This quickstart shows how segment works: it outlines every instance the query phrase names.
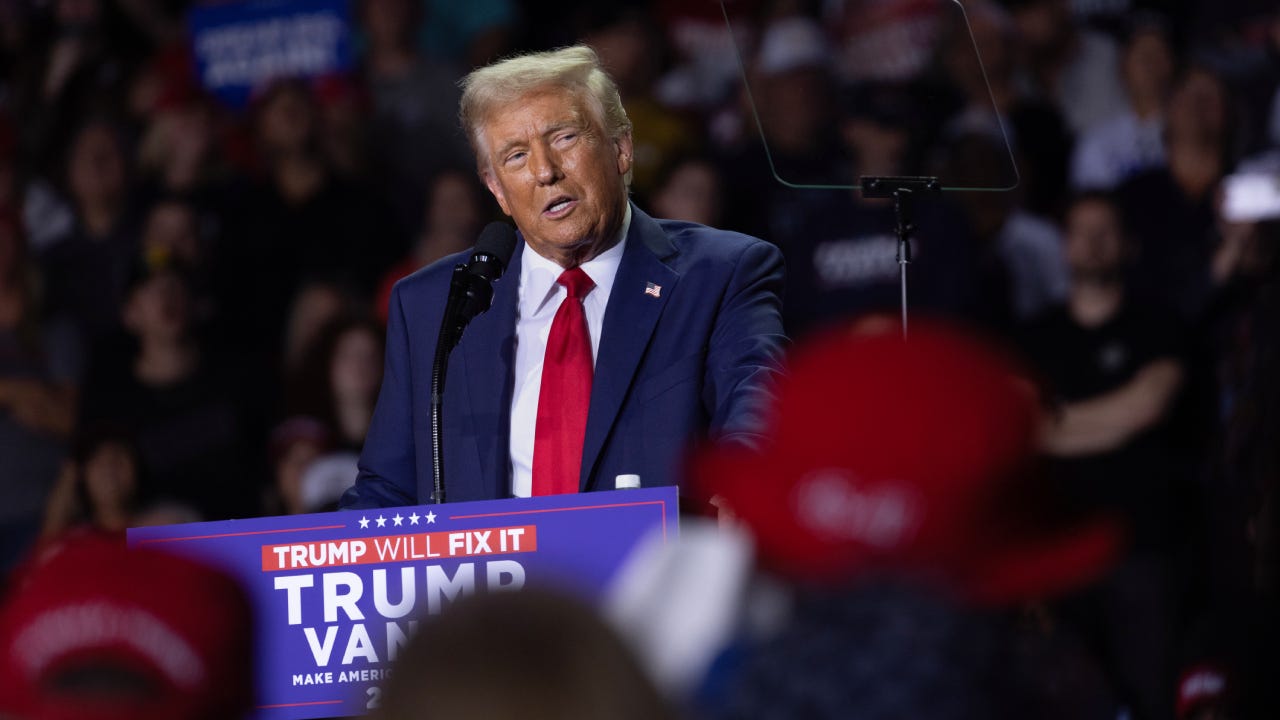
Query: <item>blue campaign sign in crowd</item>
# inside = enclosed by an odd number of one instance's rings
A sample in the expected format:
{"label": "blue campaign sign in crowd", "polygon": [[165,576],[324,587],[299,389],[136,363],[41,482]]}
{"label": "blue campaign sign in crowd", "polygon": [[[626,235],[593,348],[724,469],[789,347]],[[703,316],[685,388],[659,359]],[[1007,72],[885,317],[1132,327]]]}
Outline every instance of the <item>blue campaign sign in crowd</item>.
{"label": "blue campaign sign in crowd", "polygon": [[344,0],[244,0],[236,2],[195,6],[189,14],[193,53],[200,79],[206,89],[235,109],[245,107],[255,89],[276,78],[289,77],[311,78],[345,72],[350,69],[352,62],[352,32],[349,3]]}

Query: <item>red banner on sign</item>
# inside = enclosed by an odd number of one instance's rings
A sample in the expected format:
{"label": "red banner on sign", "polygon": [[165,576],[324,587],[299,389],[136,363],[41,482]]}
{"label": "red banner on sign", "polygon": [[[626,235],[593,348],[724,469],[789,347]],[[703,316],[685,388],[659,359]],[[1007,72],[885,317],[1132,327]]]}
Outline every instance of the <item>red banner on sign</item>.
{"label": "red banner on sign", "polygon": [[488,555],[533,552],[537,550],[537,527],[532,525],[396,535],[377,537],[266,545],[262,546],[262,571],[268,572],[365,564],[400,562],[438,558],[462,558]]}

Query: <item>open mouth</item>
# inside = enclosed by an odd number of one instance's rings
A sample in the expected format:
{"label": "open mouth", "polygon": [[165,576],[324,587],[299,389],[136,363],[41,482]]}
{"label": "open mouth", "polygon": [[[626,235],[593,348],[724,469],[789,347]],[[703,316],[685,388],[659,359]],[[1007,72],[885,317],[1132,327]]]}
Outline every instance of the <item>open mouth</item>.
{"label": "open mouth", "polygon": [[576,199],[566,196],[558,196],[550,201],[544,208],[544,215],[552,217],[558,217],[564,215],[576,205]]}

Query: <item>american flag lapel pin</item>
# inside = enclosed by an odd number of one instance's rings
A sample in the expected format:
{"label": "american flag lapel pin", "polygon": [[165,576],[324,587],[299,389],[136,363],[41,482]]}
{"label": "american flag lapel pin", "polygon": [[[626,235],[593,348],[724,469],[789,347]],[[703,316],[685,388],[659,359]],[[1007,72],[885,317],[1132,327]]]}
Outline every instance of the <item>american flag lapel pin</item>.
{"label": "american flag lapel pin", "polygon": [[662,289],[661,286],[651,282],[646,282],[644,293],[655,298],[659,298]]}

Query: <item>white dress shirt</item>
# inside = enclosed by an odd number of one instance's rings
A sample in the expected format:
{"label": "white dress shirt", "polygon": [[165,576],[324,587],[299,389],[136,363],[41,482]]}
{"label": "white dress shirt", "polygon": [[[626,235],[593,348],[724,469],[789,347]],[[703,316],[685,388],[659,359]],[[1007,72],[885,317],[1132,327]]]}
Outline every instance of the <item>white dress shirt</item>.
{"label": "white dress shirt", "polygon": [[[561,303],[567,297],[567,290],[556,281],[565,268],[535,252],[526,243],[522,253],[517,305],[515,371],[511,411],[510,454],[512,473],[512,494],[517,497],[530,497],[532,488],[532,466],[535,430],[545,352],[552,323]],[[593,364],[597,357],[604,316],[616,274],[622,257],[631,218],[629,202],[625,210],[620,239],[613,247],[580,266],[596,285],[582,301],[591,342]]]}

